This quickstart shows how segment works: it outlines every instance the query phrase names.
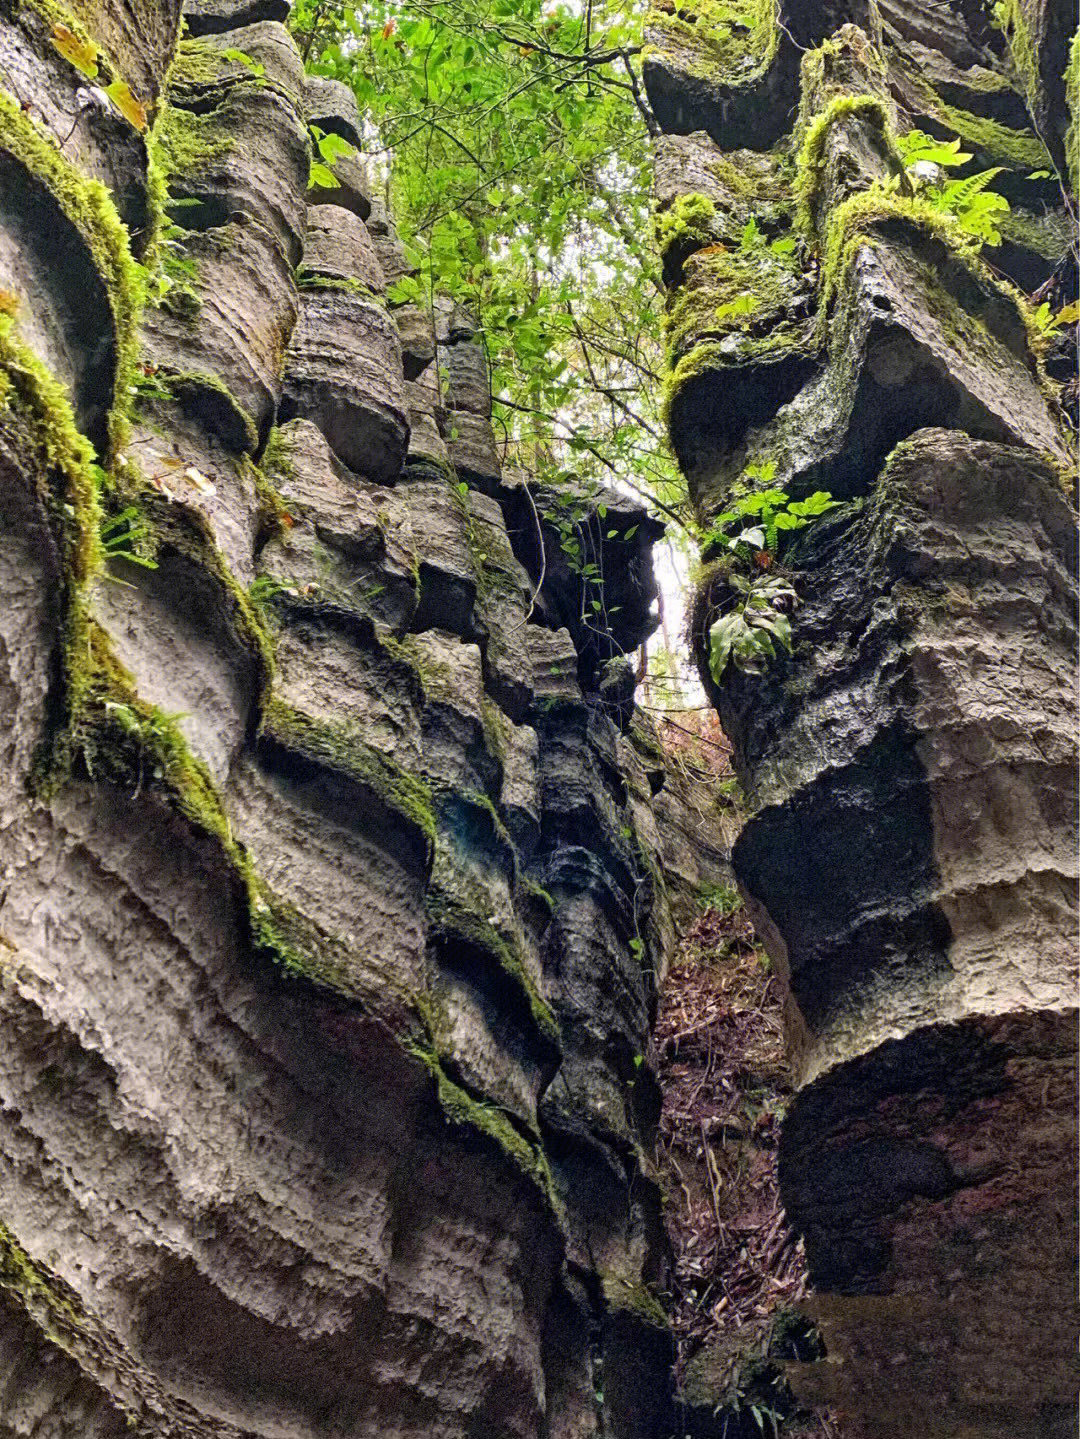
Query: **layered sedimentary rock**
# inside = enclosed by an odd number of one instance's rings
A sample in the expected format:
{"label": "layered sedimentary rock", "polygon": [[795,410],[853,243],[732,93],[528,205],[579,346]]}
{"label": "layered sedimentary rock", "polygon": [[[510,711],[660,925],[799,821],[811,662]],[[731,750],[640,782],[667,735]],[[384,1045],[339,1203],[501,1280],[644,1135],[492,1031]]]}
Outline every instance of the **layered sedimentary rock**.
{"label": "layered sedimentary rock", "polygon": [[[754,490],[828,491],[840,505],[783,545],[773,570],[790,582],[793,648],[748,674],[732,662],[711,674],[709,629],[741,602],[737,561],[715,544],[697,601],[694,640],[753,811],[732,857],[757,926],[787,983],[789,1034],[801,1086],[784,1124],[780,1165],[784,1204],[804,1242],[827,1359],[795,1376],[805,1395],[835,1403],[855,1430],[874,1436],[1057,1436],[1072,1432],[1075,1216],[1075,515],[1068,498],[1075,440],[1055,376],[1075,368],[1075,327],[1048,336],[1014,285],[1074,301],[1075,263],[1067,254],[1064,81],[1074,17],[1060,4],[998,6],[998,27],[976,6],[877,3],[810,6],[792,1],[777,8],[706,6],[653,11],[645,79],[666,133],[657,142],[656,197],[667,284],[671,436],[703,523]],[[973,156],[960,176],[993,167],[1012,208],[980,255],[972,231],[905,167],[899,136],[915,127]]]}
{"label": "layered sedimentary rock", "polygon": [[[669,1340],[652,1288],[665,1269],[659,1197],[648,1156],[659,1107],[647,1039],[671,932],[654,811],[655,750],[641,740],[624,660],[652,626],[651,522],[614,497],[582,497],[580,517],[619,589],[617,627],[582,627],[582,577],[555,564],[535,593],[555,529],[523,477],[501,475],[476,325],[457,311],[393,312],[383,291],[407,262],[353,155],[340,160],[342,186],[308,193],[309,123],[355,141],[360,122],[347,91],[306,78],[276,0],[192,0],[182,40],[178,5],[0,8],[0,714],[0,1435],[112,1436],[656,1436],[667,1425]],[[148,109],[151,122],[76,100],[82,77],[55,43],[59,23]]]}

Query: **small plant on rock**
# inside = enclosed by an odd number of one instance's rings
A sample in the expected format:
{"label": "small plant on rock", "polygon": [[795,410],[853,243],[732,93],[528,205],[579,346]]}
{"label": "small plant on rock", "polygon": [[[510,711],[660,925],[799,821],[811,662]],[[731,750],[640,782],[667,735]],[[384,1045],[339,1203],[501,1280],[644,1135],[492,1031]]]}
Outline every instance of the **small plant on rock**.
{"label": "small plant on rock", "polygon": [[797,606],[798,599],[792,584],[778,576],[763,576],[755,581],[736,573],[730,577],[731,585],[741,597],[733,609],[716,620],[709,629],[709,668],[714,682],[718,683],[730,661],[747,674],[762,674],[767,663],[777,657],[777,643],[791,654],[793,648],[790,621],[784,610]]}
{"label": "small plant on rock", "polygon": [[158,567],[154,559],[140,552],[136,547],[149,541],[151,537],[148,525],[136,507],[129,506],[116,516],[103,520],[100,529],[101,550],[107,559],[121,559],[146,569],[154,569]]}
{"label": "small plant on rock", "polygon": [[[827,491],[818,491],[803,500],[793,501],[783,489],[765,488],[746,495],[715,519],[703,538],[707,545],[724,547],[749,573],[732,572],[727,580],[736,597],[733,607],[714,621],[709,629],[709,668],[712,679],[717,685],[730,662],[745,673],[760,674],[777,656],[777,646],[792,653],[792,635],[789,615],[799,602],[791,581],[769,573],[777,554],[781,533],[800,530],[838,505]],[[745,474],[750,479],[767,484],[775,477],[776,465],[771,461],[747,467]]]}
{"label": "small plant on rock", "polygon": [[[1011,209],[1006,197],[988,188],[1004,167],[998,166],[961,179],[948,179],[945,172],[949,169],[962,166],[972,159],[971,153],[961,151],[959,138],[949,141],[939,141],[919,130],[913,130],[898,138],[897,144],[909,179],[917,194],[935,210],[953,217],[961,229],[980,244],[1001,245],[1001,234],[997,227],[1000,218]],[[886,187],[887,191],[898,187],[898,179],[894,178]]]}

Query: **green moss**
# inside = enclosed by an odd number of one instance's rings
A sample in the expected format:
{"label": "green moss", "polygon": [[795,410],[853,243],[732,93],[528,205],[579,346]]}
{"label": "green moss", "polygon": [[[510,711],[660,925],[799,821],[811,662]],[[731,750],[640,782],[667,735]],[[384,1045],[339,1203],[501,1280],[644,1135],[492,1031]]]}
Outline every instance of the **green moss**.
{"label": "green moss", "polygon": [[5,91],[0,90],[0,145],[47,187],[59,206],[83,238],[108,295],[116,347],[117,363],[110,418],[110,439],[115,452],[126,440],[127,401],[138,363],[137,326],[145,299],[145,270],[133,259],[128,232],[120,219],[108,190],[99,182],[85,176],[63,156],[53,141]]}
{"label": "green moss", "polygon": [[230,152],[234,142],[218,109],[197,113],[177,106],[163,105],[154,127],[151,142],[154,159],[167,182],[173,176],[197,172],[208,163],[222,158]]}
{"label": "green moss", "polygon": [[692,256],[685,269],[683,286],[677,291],[664,320],[669,366],[677,366],[684,355],[705,341],[735,334],[745,337],[743,343],[729,347],[729,362],[757,358],[761,351],[798,343],[805,333],[804,320],[788,318],[798,299],[801,279],[794,265],[765,247],[744,251],[711,245]]}
{"label": "green moss", "polygon": [[665,1330],[670,1328],[671,1320],[653,1293],[641,1281],[632,1281],[613,1273],[601,1275],[602,1290],[607,1304],[612,1308],[631,1313],[652,1327]]}
{"label": "green moss", "polygon": [[219,377],[209,372],[193,371],[177,371],[161,368],[154,375],[152,384],[155,396],[173,398],[183,403],[210,403],[216,411],[216,424],[221,437],[235,448],[254,452],[258,445],[258,430],[254,420]]}
{"label": "green moss", "polygon": [[1003,0],[1002,16],[1004,29],[1008,38],[1011,57],[1030,107],[1035,110],[1039,109],[1041,86],[1036,50],[1031,33],[1024,18],[1022,0]]}
{"label": "green moss", "polygon": [[476,584],[477,597],[482,601],[501,595],[512,601],[518,597],[518,589],[515,581],[487,551],[471,507],[470,493],[451,468],[425,462],[424,469],[427,474],[436,468],[448,485],[451,497],[461,513],[464,523],[463,531]]}
{"label": "green moss", "polygon": [[250,71],[238,62],[227,60],[220,48],[203,39],[184,36],[178,43],[169,72],[169,86],[190,87],[212,86],[230,78],[242,79],[250,77]]}
{"label": "green moss", "polygon": [[698,343],[669,368],[665,376],[661,401],[661,419],[666,426],[670,421],[671,409],[675,399],[683,388],[696,377],[712,370],[720,370],[730,363],[730,357],[721,347],[719,341],[709,340]]}
{"label": "green moss", "polygon": [[1017,129],[983,115],[973,113],[945,101],[917,69],[911,67],[906,70],[906,81],[918,95],[926,114],[951,136],[960,136],[965,148],[976,152],[979,163],[996,164],[1019,171],[1049,168],[1053,165],[1044,143],[1029,128]]}
{"label": "green moss", "polygon": [[[265,87],[269,82],[255,71],[254,62],[248,63],[234,56],[229,58],[222,47],[204,38],[195,38],[185,35],[178,43],[169,72],[169,88],[209,88],[218,86],[244,84],[260,88]],[[286,97],[295,100],[296,96],[290,94]]]}
{"label": "green moss", "polygon": [[424,838],[430,855],[437,835],[430,787],[344,727],[315,719],[294,709],[277,699],[271,698],[264,707],[259,730],[288,748],[305,755],[346,776],[368,790]]}
{"label": "green moss", "polygon": [[279,476],[289,478],[289,473],[284,466],[293,463],[283,453],[280,458],[276,452],[270,452],[277,430],[272,432],[263,456],[263,466],[257,465],[244,455],[242,463],[249,467],[255,492],[257,508],[256,515],[259,543],[264,544],[274,534],[287,530],[294,521],[288,504],[266,473],[266,467],[272,468]]}
{"label": "green moss", "polygon": [[263,452],[261,464],[264,472],[273,471],[287,480],[296,480],[296,469],[293,454],[292,436],[281,428],[275,427],[270,432]]}
{"label": "green moss", "polygon": [[935,111],[941,123],[961,138],[964,143],[990,164],[997,164],[1016,170],[1027,171],[1052,167],[1052,161],[1044,144],[1030,129],[1018,130],[986,117],[973,114],[938,100]]}
{"label": "green moss", "polygon": [[69,627],[65,649],[68,722],[59,740],[57,758],[44,789],[47,794],[74,768],[82,767],[91,779],[104,781],[135,793],[146,790],[158,792],[183,816],[203,831],[218,838],[228,853],[236,853],[230,825],[215,785],[205,764],[193,755],[173,716],[144,701],[138,694],[132,675],[114,656],[107,635],[84,609],[78,627]]}
{"label": "green moss", "polygon": [[556,902],[550,892],[540,885],[530,877],[526,875],[521,877],[520,884],[521,888],[528,897],[539,905],[551,917],[555,914]]}
{"label": "green moss", "polygon": [[[848,198],[832,216],[823,271],[821,319],[823,323],[830,305],[843,290],[843,281],[860,246],[874,242],[874,230],[886,226],[899,226],[911,245],[930,238],[947,247],[954,262],[964,267],[978,286],[993,290],[1013,307],[1019,325],[1027,332],[1030,366],[1042,390],[1053,404],[1055,395],[1039,359],[1045,340],[1034,320],[1031,304],[1011,283],[1003,280],[980,258],[978,243],[952,220],[919,199],[886,194],[878,188]],[[987,332],[979,318],[960,305],[938,280],[936,263],[926,270],[927,291],[934,294],[938,320],[956,345],[975,354],[986,344]],[[844,324],[834,324],[831,331],[840,339],[845,332]]]}
{"label": "green moss", "polygon": [[809,238],[815,234],[816,216],[823,176],[827,138],[832,125],[845,118],[858,117],[876,129],[889,144],[893,141],[891,120],[885,103],[875,95],[837,95],[806,125],[798,157],[794,188],[796,227]]}
{"label": "green moss", "polygon": [[449,664],[435,660],[421,644],[417,636],[409,634],[399,638],[387,630],[380,630],[378,638],[380,646],[386,654],[399,664],[407,668],[419,684],[420,692],[424,700],[441,700],[452,696],[453,671]]}
{"label": "green moss", "polygon": [[480,914],[434,882],[428,894],[427,909],[433,935],[465,945],[486,955],[519,991],[540,1034],[556,1048],[560,1048],[561,1038],[559,1027],[551,1008],[541,996],[515,948]]}
{"label": "green moss", "polygon": [[253,870],[248,874],[251,936],[255,950],[289,980],[310,984],[354,1003],[402,1041],[433,1038],[441,1022],[437,1005],[429,995],[405,990],[381,962],[379,955],[354,942],[351,935],[344,940],[329,933],[290,902],[276,894]]}
{"label": "green moss", "polygon": [[435,1082],[439,1105],[448,1121],[453,1125],[468,1129],[492,1142],[541,1193],[560,1227],[565,1229],[566,1219],[565,1208],[555,1188],[547,1158],[541,1146],[531,1144],[517,1129],[502,1110],[474,1098],[464,1089],[449,1078],[439,1060],[430,1050],[418,1045],[406,1045],[409,1050],[427,1069]]}
{"label": "green moss", "polygon": [[39,454],[25,457],[36,465],[40,495],[59,541],[63,562],[63,704],[50,740],[44,744],[34,769],[35,786],[44,793],[67,774],[72,760],[74,727],[88,699],[90,666],[94,656],[94,639],[85,598],[86,587],[103,561],[100,533],[102,513],[93,448],[78,430],[67,391],[19,338],[12,317],[0,315],[0,374],[3,378],[1,420],[6,411],[27,427]]}
{"label": "green moss", "polygon": [[879,224],[898,220],[946,244],[955,255],[973,266],[982,279],[989,273],[984,265],[976,264],[979,243],[965,232],[952,217],[937,210],[921,198],[887,194],[878,186],[845,199],[830,216],[822,268],[821,314],[823,319],[861,240]]}
{"label": "green moss", "polygon": [[86,1328],[86,1320],[74,1292],[28,1255],[8,1228],[0,1222],[0,1289],[10,1293],[30,1314],[48,1340],[65,1352],[72,1352],[72,1340]]}
{"label": "green moss", "polygon": [[354,277],[333,277],[317,274],[300,265],[296,272],[296,284],[299,289],[313,291],[338,291],[355,295],[371,304],[385,307],[384,299]]}
{"label": "green moss", "polygon": [[195,290],[188,284],[181,282],[172,284],[159,301],[158,306],[180,320],[192,323],[197,317],[202,307],[201,299]]}
{"label": "green moss", "polygon": [[629,737],[634,747],[638,753],[654,763],[666,767],[667,763],[667,757],[664,750],[657,737],[649,732],[639,719],[633,719],[629,729]]}
{"label": "green moss", "polygon": [[[685,387],[701,375],[783,362],[801,354],[812,355],[820,345],[821,327],[810,320],[776,320],[776,312],[756,307],[744,318],[745,323],[737,323],[739,316],[718,319],[715,306],[710,319],[707,309],[701,312],[699,333],[704,336],[679,355],[669,353],[660,406],[662,422],[669,427],[674,403]],[[686,322],[684,328],[687,342],[696,330]],[[719,333],[724,339],[712,338]]]}
{"label": "green moss", "polygon": [[483,812],[489,822],[492,833],[499,844],[510,856],[513,871],[516,876],[518,861],[517,852],[510,835],[495,805],[488,795],[472,789],[455,792],[455,798]]}
{"label": "green moss", "polygon": [[688,6],[685,15],[677,16],[655,7],[650,9],[647,21],[648,30],[659,35],[677,58],[679,65],[689,74],[715,84],[747,86],[758,80],[775,56],[779,38],[775,0],[696,0],[692,10]]}
{"label": "green moss", "polygon": [[1003,241],[1028,249],[1056,265],[1067,252],[1073,233],[1072,221],[1064,211],[1052,210],[1040,213],[1013,208],[996,219]]}
{"label": "green moss", "polygon": [[78,430],[68,391],[19,337],[15,317],[0,314],[0,376],[3,380],[2,407],[23,413],[37,435],[45,468],[61,477],[61,489],[56,493],[46,492],[42,495],[64,540],[65,573],[75,588],[82,587],[103,561],[99,536],[102,515],[95,470],[95,452],[87,439]]}
{"label": "green moss", "polygon": [[735,200],[742,201],[758,215],[772,206],[788,207],[790,201],[791,161],[785,150],[773,152],[744,151],[727,154],[718,151],[707,160],[706,165],[721,187]]}
{"label": "green moss", "polygon": [[487,749],[491,755],[505,766],[508,748],[508,728],[511,722],[498,705],[484,690],[480,698],[481,723]]}
{"label": "green moss", "polygon": [[185,554],[204,571],[213,577],[221,588],[227,616],[235,633],[256,662],[260,690],[269,686],[275,668],[274,645],[246,589],[240,585],[218,545],[210,522],[202,511],[193,507],[179,508],[162,502],[157,490],[149,490],[138,499],[153,510],[153,531],[159,540],[166,539],[175,550]]}
{"label": "green moss", "polygon": [[700,193],[692,193],[678,197],[670,207],[656,215],[655,230],[658,247],[662,257],[677,243],[681,246],[709,243],[712,236],[711,228],[716,216],[716,204],[707,196]]}

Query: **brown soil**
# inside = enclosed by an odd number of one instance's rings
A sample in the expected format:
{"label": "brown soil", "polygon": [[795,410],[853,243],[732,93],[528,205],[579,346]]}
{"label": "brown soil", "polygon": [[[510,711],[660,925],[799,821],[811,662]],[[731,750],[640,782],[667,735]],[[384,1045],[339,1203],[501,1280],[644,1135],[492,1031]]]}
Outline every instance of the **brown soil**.
{"label": "brown soil", "polygon": [[785,1053],[777,982],[735,893],[713,897],[720,907],[707,909],[684,936],[679,956],[666,981],[657,1022],[656,1041],[664,1099],[657,1155],[667,1197],[665,1217],[675,1257],[672,1308],[677,1349],[676,1380],[688,1399],[683,1428],[687,1434],[738,1439],[744,1434],[782,1435],[789,1439],[841,1439],[833,1417],[800,1410],[783,1380],[782,1360],[817,1358],[817,1340],[793,1310],[807,1287],[802,1252],[785,1223],[779,1200],[776,1170],[778,1127],[791,1092],[791,1076]]}

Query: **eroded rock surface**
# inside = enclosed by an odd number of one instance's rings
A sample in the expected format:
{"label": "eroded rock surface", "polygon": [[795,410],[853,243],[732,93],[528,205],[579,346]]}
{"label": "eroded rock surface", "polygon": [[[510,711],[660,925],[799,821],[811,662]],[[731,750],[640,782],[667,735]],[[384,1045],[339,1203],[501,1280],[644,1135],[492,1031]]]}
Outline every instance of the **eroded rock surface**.
{"label": "eroded rock surface", "polygon": [[[651,1439],[668,1427],[670,1340],[655,1294],[667,1261],[650,1147],[659,1109],[647,1038],[672,932],[652,798],[661,781],[635,743],[632,689],[617,664],[652,628],[651,520],[612,497],[602,543],[619,610],[617,626],[582,632],[580,578],[555,566],[539,594],[545,502],[501,474],[476,323],[456,308],[392,315],[382,293],[409,264],[355,157],[339,163],[341,188],[308,193],[309,124],[359,140],[353,97],[331,81],[306,82],[277,0],[192,0],[180,42],[176,9],[103,3],[79,5],[79,21],[155,111],[146,138],[119,117],[82,124],[64,153],[48,137],[66,120],[72,77],[22,106],[61,64],[32,8],[0,23],[3,92],[0,283],[16,300],[0,320],[0,700],[4,754],[0,803],[0,1435],[298,1439],[337,1435]],[[142,231],[151,158],[167,191],[157,248]],[[132,254],[151,256],[147,300]]]}
{"label": "eroded rock surface", "polygon": [[[706,569],[695,616],[698,656],[753,810],[732,854],[756,926],[786,981],[789,1037],[801,1086],[781,1132],[780,1181],[788,1216],[804,1241],[827,1358],[792,1375],[807,1398],[834,1404],[856,1433],[996,1439],[1072,1432],[1075,1214],[1076,776],[1075,711],[1076,516],[1069,499],[1076,455],[1056,353],[1001,272],[1061,303],[1075,298],[1069,235],[1022,219],[1060,207],[1063,164],[1060,93],[1074,20],[1051,5],[1004,5],[1004,32],[974,6],[915,4],[779,6],[777,16],[709,32],[708,6],[680,18],[656,6],[646,80],[665,131],[658,143],[656,197],[669,300],[670,434],[704,523],[744,495],[774,486],[798,500],[822,489],[844,503],[783,544],[771,573],[791,581],[793,649],[751,673],[709,670],[709,628],[741,600],[724,557]],[[971,172],[997,165],[1014,226],[978,254],[968,231],[934,211],[905,168],[895,136],[913,128],[962,143]],[[784,48],[809,46],[797,67]]]}

